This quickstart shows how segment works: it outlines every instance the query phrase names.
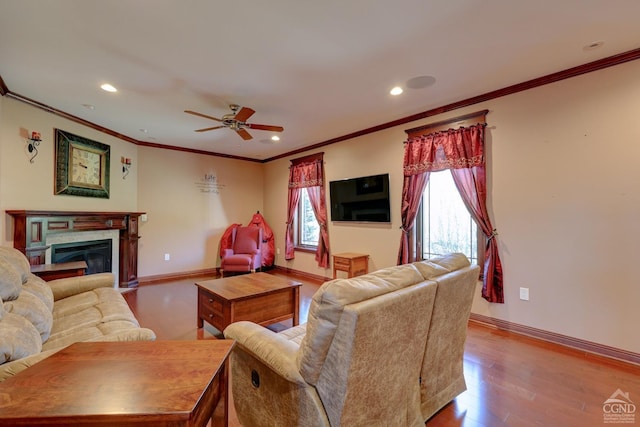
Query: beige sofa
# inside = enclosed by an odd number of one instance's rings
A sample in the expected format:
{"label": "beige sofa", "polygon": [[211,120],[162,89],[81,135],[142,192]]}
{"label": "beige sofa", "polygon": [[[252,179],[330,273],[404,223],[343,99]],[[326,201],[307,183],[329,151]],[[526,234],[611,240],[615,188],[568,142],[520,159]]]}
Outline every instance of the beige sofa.
{"label": "beige sofa", "polygon": [[32,274],[26,257],[14,248],[0,247],[0,381],[12,376],[74,342],[83,341],[114,341],[155,340],[154,331],[141,327],[120,292],[114,288],[114,276],[110,273],[95,274],[51,281],[47,282]]}
{"label": "beige sofa", "polygon": [[225,329],[224,336],[237,341],[231,357],[231,371],[233,398],[239,420],[243,426],[423,426],[424,422],[466,388],[463,373],[463,355],[467,324],[474,292],[479,274],[479,266],[471,266],[463,254],[450,254],[433,260],[388,268],[351,279],[337,279],[324,283],[312,298],[307,323],[278,333],[249,322],[235,322]]}

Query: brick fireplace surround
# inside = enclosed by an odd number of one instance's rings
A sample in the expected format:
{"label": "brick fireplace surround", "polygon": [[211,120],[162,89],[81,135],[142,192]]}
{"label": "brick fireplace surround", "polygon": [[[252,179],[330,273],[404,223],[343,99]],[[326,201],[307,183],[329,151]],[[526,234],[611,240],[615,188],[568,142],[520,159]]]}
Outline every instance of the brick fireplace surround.
{"label": "brick fireplace surround", "polygon": [[119,249],[118,268],[119,286],[127,288],[138,286],[137,268],[138,258],[138,221],[143,212],[84,212],[62,211],[6,210],[7,214],[13,217],[13,237],[14,247],[26,255],[31,265],[37,265],[46,263],[47,241],[47,236],[55,234],[86,231],[119,230]]}

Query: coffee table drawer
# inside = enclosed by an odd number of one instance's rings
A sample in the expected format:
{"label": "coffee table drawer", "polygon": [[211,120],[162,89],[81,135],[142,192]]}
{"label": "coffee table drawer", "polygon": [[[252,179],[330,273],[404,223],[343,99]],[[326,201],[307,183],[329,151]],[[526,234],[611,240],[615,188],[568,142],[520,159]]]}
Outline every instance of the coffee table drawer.
{"label": "coffee table drawer", "polygon": [[200,306],[198,315],[201,319],[206,321],[222,332],[225,326],[223,315],[221,313],[217,313],[209,308],[208,307]]}
{"label": "coffee table drawer", "polygon": [[221,301],[210,294],[206,293],[205,291],[199,290],[199,307],[203,308],[218,314],[218,315],[222,316],[223,310],[223,305]]}

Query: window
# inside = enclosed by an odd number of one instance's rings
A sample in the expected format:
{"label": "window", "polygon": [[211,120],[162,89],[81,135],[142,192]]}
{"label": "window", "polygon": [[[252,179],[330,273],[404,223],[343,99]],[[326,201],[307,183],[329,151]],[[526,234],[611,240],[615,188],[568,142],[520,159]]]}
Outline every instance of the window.
{"label": "window", "polygon": [[320,228],[315,216],[308,194],[307,189],[303,188],[300,192],[300,197],[297,209],[297,213],[295,219],[294,238],[295,244],[295,248],[304,250],[306,249],[315,251],[318,245],[320,230]]}
{"label": "window", "polygon": [[[431,172],[423,197],[420,217],[422,221],[418,225],[418,237],[423,259],[428,259],[432,257],[452,252],[460,252],[465,254],[470,260],[472,264],[477,264],[484,250],[484,235],[479,237],[477,225],[467,210],[448,169],[440,172]],[[481,246],[477,246],[480,240]]]}

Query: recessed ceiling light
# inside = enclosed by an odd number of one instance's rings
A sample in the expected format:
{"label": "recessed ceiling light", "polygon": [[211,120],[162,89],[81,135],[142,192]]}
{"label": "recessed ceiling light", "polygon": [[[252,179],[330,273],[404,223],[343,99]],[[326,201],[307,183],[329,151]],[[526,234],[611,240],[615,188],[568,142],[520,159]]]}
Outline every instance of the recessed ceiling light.
{"label": "recessed ceiling light", "polygon": [[406,84],[407,87],[413,89],[420,89],[425,88],[434,84],[436,80],[433,76],[424,75],[426,76],[419,76],[408,80]]}
{"label": "recessed ceiling light", "polygon": [[280,137],[276,135],[275,135],[271,137],[271,140],[275,141],[279,141],[280,139]]}
{"label": "recessed ceiling light", "polygon": [[82,106],[89,110],[94,110],[95,108],[95,106],[90,104],[82,104]]}
{"label": "recessed ceiling light", "polygon": [[390,94],[395,96],[399,95],[403,93],[403,89],[401,87],[397,86],[390,90]]}
{"label": "recessed ceiling light", "polygon": [[597,49],[603,46],[604,42],[600,41],[595,41],[584,46],[583,49],[583,50],[588,51]]}
{"label": "recessed ceiling light", "polygon": [[147,133],[148,131],[147,129],[141,128],[138,130],[143,133]]}
{"label": "recessed ceiling light", "polygon": [[105,83],[106,84],[102,84],[101,87],[102,89],[108,92],[117,92],[117,89],[113,86],[111,84]]}

